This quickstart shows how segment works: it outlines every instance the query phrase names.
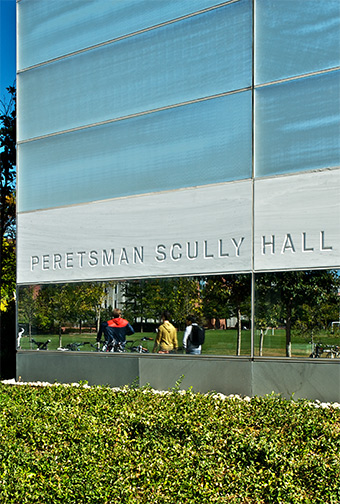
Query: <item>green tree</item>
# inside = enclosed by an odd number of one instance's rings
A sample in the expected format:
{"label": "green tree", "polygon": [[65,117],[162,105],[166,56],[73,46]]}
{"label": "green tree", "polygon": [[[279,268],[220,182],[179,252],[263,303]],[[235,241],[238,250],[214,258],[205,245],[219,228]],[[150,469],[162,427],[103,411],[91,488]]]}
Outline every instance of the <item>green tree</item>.
{"label": "green tree", "polygon": [[42,286],[38,296],[39,304],[39,314],[41,318],[48,320],[58,328],[59,340],[59,346],[62,347],[62,327],[69,323],[74,323],[77,319],[77,307],[76,284],[62,284],[58,285],[54,285]]}
{"label": "green tree", "polygon": [[15,278],[15,201],[14,192],[15,188],[16,150],[16,93],[14,87],[7,87],[9,98],[7,102],[0,100],[0,271],[1,293],[1,300],[6,300],[1,302],[1,311],[5,311],[9,301],[14,298],[15,286],[14,288]]}
{"label": "green tree", "polygon": [[2,264],[1,287],[1,303],[0,308],[2,312],[6,312],[11,301],[15,299],[16,283],[16,261],[15,244],[14,240],[10,239],[4,237],[2,243]]}
{"label": "green tree", "polygon": [[141,320],[141,330],[143,330],[143,324],[148,319],[158,321],[162,312],[167,309],[171,314],[173,320],[179,325],[184,324],[186,316],[191,312],[201,316],[200,286],[198,278],[190,277],[179,277],[177,278],[156,279],[131,281],[124,283],[124,311],[127,317],[135,321]]}
{"label": "green tree", "polygon": [[203,297],[203,312],[206,319],[209,320],[217,318],[228,318],[231,316],[230,303],[230,289],[222,276],[212,276],[206,278],[204,282]]}
{"label": "green tree", "polygon": [[2,378],[12,376],[15,372],[15,294],[14,282],[16,269],[15,264],[15,199],[14,195],[15,181],[16,151],[16,122],[15,87],[8,87],[9,98],[8,102],[0,101],[0,302],[0,370]]}
{"label": "green tree", "polygon": [[258,274],[256,278],[257,304],[257,314],[258,320],[266,321],[269,326],[271,321],[275,320],[285,324],[286,340],[286,356],[291,358],[291,345],[292,329],[303,326],[307,332],[322,324],[326,327],[330,323],[338,305],[338,290],[340,286],[340,278],[336,271],[326,270],[307,271],[298,271]]}
{"label": "green tree", "polygon": [[141,327],[141,332],[143,332],[143,321],[147,318],[146,309],[148,299],[147,286],[147,282],[143,280],[132,280],[124,283],[122,289],[124,300],[123,308],[124,316],[131,320],[135,325],[140,318]]}
{"label": "green tree", "polygon": [[96,328],[98,332],[101,319],[101,314],[103,310],[104,303],[107,293],[108,288],[114,287],[115,283],[113,282],[91,282],[87,283],[76,284],[75,289],[75,304],[74,308],[76,317],[79,321],[80,329],[81,330],[82,321],[95,321],[97,326]]}
{"label": "green tree", "polygon": [[169,310],[177,326],[184,326],[187,315],[194,314],[198,319],[202,319],[202,313],[201,285],[198,277],[179,277],[177,278],[167,279],[167,282],[165,286],[167,295],[164,296],[164,307]]}
{"label": "green tree", "polygon": [[203,310],[207,319],[216,318],[223,318],[236,317],[237,321],[237,332],[236,355],[241,355],[242,329],[242,318],[245,316],[250,317],[250,306],[251,280],[250,275],[230,275],[226,276],[217,276],[207,277],[203,294]]}
{"label": "green tree", "polygon": [[38,304],[39,286],[24,286],[19,289],[18,310],[18,314],[20,323],[27,324],[28,328],[28,332],[29,340],[31,343],[32,335],[32,328],[37,319],[38,309]]}

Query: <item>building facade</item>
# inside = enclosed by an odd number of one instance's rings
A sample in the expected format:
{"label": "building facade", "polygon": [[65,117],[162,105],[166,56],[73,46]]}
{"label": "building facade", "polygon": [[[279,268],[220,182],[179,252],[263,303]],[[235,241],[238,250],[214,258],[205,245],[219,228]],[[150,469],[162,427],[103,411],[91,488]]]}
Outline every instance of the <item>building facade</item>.
{"label": "building facade", "polygon": [[[249,275],[251,288],[251,363],[255,358],[256,283],[258,274],[291,271],[340,270],[340,6],[338,0],[233,0],[222,2],[214,0],[173,0],[169,3],[152,0],[60,0],[52,4],[46,0],[17,0],[18,35],[17,76],[18,97],[18,286],[135,279],[241,274]],[[18,356],[18,371],[30,370],[29,354]],[[339,380],[339,367],[332,369]]]}

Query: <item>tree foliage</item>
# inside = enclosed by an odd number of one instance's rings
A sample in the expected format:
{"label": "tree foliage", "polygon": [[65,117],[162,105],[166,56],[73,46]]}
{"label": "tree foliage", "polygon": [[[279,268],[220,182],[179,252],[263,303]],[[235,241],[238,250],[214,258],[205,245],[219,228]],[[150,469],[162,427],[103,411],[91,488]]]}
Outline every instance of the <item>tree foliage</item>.
{"label": "tree foliage", "polygon": [[[196,277],[183,277],[163,279],[137,280],[126,282],[122,285],[123,316],[136,326],[141,325],[141,332],[146,322],[158,323],[163,310],[170,310],[174,324],[183,331],[186,315],[194,313],[203,324],[214,318],[236,318],[237,336],[235,348],[236,356],[241,354],[243,324],[249,324],[251,304],[251,282],[250,275],[236,275],[214,276],[202,278]],[[262,347],[265,330],[269,327],[284,327],[286,332],[286,355],[291,356],[292,331],[310,340],[312,332],[325,331],[334,320],[338,320],[340,307],[339,302],[340,277],[336,271],[324,270],[270,273],[256,275],[256,328],[261,331],[260,352]],[[30,334],[30,328],[34,323],[40,330],[51,331],[56,327],[61,337],[63,326],[79,326],[79,332],[85,322],[89,325],[98,324],[105,310],[105,317],[112,317],[105,308],[109,288],[113,288],[116,282],[91,282],[70,284],[27,287],[19,287],[19,318],[21,323],[26,323]]]}
{"label": "tree foliage", "polygon": [[23,286],[19,288],[19,319],[21,324],[27,324],[29,336],[31,337],[32,331],[32,327],[35,323],[42,330],[46,332],[51,331],[56,328],[59,335],[59,347],[62,343],[62,336],[63,330],[66,326],[79,324],[79,331],[81,332],[82,323],[87,322],[93,325],[100,321],[100,317],[108,287],[112,287],[113,282],[95,282],[91,283],[81,283],[49,285]]}
{"label": "tree foliage", "polygon": [[7,88],[9,96],[8,102],[0,101],[0,265],[1,299],[1,311],[6,311],[8,304],[14,296],[15,288],[15,187],[16,165],[16,92],[14,87]]}
{"label": "tree foliage", "polygon": [[291,334],[294,327],[308,333],[317,328],[326,328],[334,316],[338,319],[339,301],[338,290],[340,286],[340,278],[335,270],[308,270],[259,274],[256,279],[257,303],[256,309],[258,326],[262,327],[281,324],[285,326],[286,334],[286,356],[291,358]]}
{"label": "tree foliage", "polygon": [[147,319],[158,320],[164,310],[168,310],[171,314],[173,321],[180,326],[184,325],[185,317],[192,312],[200,318],[202,314],[200,292],[200,284],[199,279],[192,277],[178,277],[176,278],[142,280],[130,281],[125,283],[123,289],[125,301],[124,302],[124,313],[132,320],[136,322],[139,318],[142,325]]}
{"label": "tree foliage", "polygon": [[251,280],[250,275],[230,275],[226,276],[214,276],[206,278],[205,286],[203,292],[203,310],[207,319],[216,318],[225,318],[236,317],[238,330],[236,348],[236,355],[240,355],[241,351],[241,342],[242,320],[242,316],[250,317],[250,308]]}
{"label": "tree foliage", "polygon": [[14,297],[16,286],[16,265],[15,242],[12,240],[8,240],[7,238],[3,238],[2,247],[2,264],[1,287],[1,311],[6,312],[9,304]]}

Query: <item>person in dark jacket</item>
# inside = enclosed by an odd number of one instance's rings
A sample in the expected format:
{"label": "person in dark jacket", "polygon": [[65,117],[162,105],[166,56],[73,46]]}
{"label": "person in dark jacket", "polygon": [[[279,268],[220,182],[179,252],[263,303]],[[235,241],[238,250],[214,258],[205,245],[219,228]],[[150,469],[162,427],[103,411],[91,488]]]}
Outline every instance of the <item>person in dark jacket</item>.
{"label": "person in dark jacket", "polygon": [[186,318],[186,327],[183,338],[183,347],[186,353],[186,354],[197,355],[201,354],[201,345],[196,345],[192,342],[190,337],[192,332],[193,326],[197,326],[196,317],[193,315],[188,315]]}
{"label": "person in dark jacket", "polygon": [[118,309],[113,309],[113,318],[110,320],[101,324],[99,331],[97,335],[97,342],[100,342],[102,334],[104,334],[105,342],[103,349],[103,351],[106,351],[108,347],[112,347],[113,351],[118,347],[122,350],[124,349],[126,341],[126,336],[134,334],[134,330],[130,324],[127,320],[121,317],[121,311]]}

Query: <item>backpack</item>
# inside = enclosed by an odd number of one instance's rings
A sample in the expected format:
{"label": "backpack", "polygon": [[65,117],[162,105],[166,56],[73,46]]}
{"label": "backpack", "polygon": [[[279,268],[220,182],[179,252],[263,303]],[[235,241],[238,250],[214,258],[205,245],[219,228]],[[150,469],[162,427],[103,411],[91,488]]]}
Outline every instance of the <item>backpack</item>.
{"label": "backpack", "polygon": [[191,344],[195,346],[199,346],[203,344],[205,340],[205,329],[195,324],[196,325],[192,325],[192,329],[190,337]]}

